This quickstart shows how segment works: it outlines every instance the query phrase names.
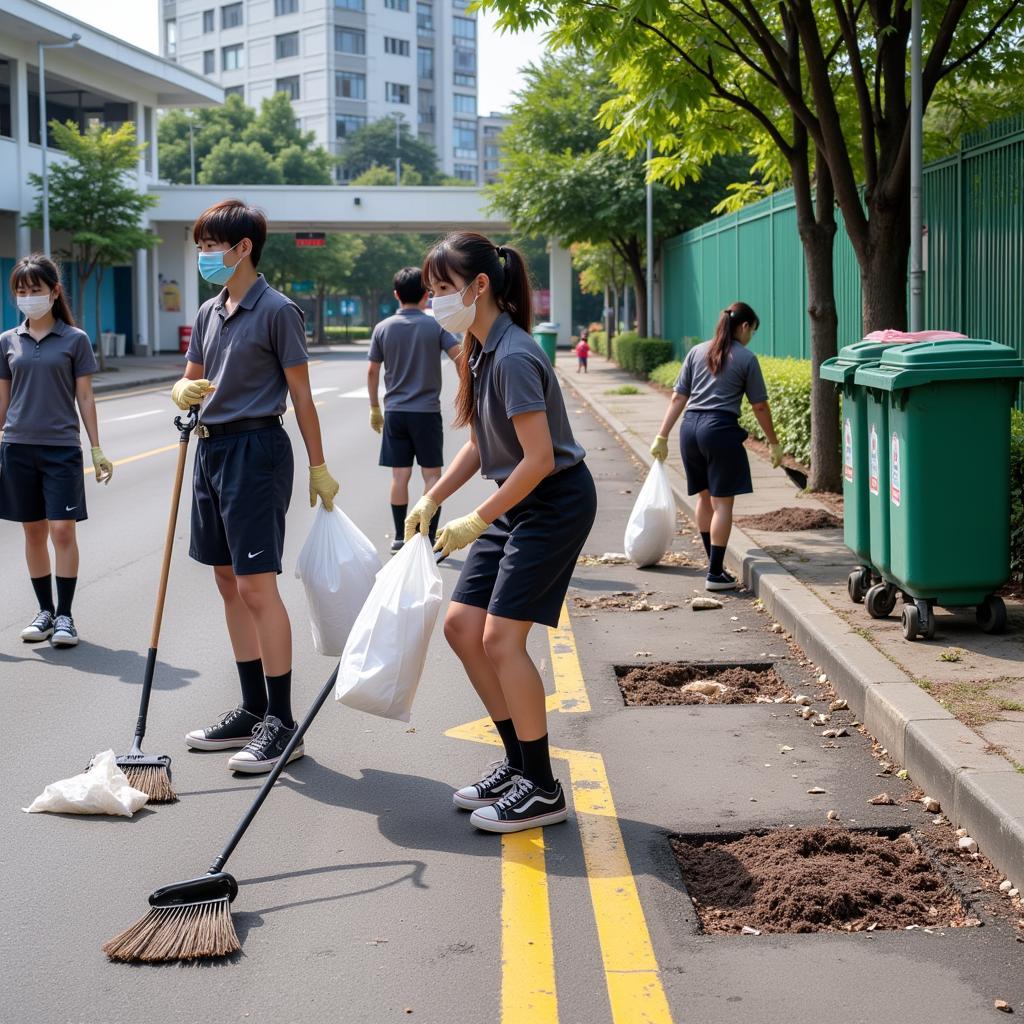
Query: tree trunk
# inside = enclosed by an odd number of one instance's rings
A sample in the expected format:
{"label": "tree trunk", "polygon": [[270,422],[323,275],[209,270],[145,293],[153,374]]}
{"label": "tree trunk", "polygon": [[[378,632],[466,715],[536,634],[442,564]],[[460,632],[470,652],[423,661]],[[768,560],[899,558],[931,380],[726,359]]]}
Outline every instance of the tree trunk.
{"label": "tree trunk", "polygon": [[612,289],[612,300],[611,311],[608,315],[608,329],[607,334],[609,347],[607,353],[610,358],[611,350],[611,341],[614,337],[617,329],[617,325],[620,306],[619,303],[620,296],[618,286],[613,284]]}
{"label": "tree trunk", "polygon": [[322,289],[317,291],[316,295],[315,312],[315,325],[314,334],[315,344],[325,344],[324,323],[325,293]]}
{"label": "tree trunk", "polygon": [[[630,239],[626,246],[626,259],[633,282],[633,287],[635,302],[636,332],[640,338],[646,337],[646,329],[647,319],[646,315],[647,305],[646,282],[645,268],[639,243],[637,239]],[[625,330],[630,331],[630,324],[626,323]]]}
{"label": "tree trunk", "polygon": [[[95,339],[98,362],[100,373],[106,370],[105,356],[102,341],[102,300],[101,289],[103,274],[102,268],[97,267],[94,275],[96,283],[95,292],[96,307],[95,312]],[[89,276],[83,278],[79,273],[79,294],[80,298],[79,323],[84,326],[85,320],[85,302],[86,288],[89,281]]]}
{"label": "tree trunk", "polygon": [[869,206],[868,243],[865,253],[857,253],[861,279],[863,333],[886,329],[906,330],[907,324],[907,256],[909,249],[909,209],[904,201],[897,206]]}

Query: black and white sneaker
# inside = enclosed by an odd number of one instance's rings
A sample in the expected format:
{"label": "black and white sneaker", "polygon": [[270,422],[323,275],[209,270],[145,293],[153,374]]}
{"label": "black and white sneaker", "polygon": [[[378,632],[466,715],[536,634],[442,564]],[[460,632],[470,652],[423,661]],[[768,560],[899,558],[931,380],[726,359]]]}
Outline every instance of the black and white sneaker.
{"label": "black and white sneaker", "polygon": [[472,810],[488,806],[498,801],[515,783],[521,776],[521,770],[511,767],[507,758],[489,763],[489,774],[476,783],[459,789],[452,795],[455,806],[463,809]]}
{"label": "black and white sneaker", "polygon": [[728,573],[723,571],[721,574],[714,574],[708,573],[706,578],[705,587],[705,591],[722,591],[736,589],[737,585],[737,579]]}
{"label": "black and white sneaker", "polygon": [[521,775],[509,791],[495,803],[474,811],[470,819],[471,823],[480,829],[493,832],[508,833],[564,822],[569,816],[561,784],[556,779],[554,791],[545,791]]}
{"label": "black and white sneaker", "polygon": [[185,737],[185,742],[188,747],[198,750],[214,750],[233,749],[245,747],[252,740],[254,731],[263,719],[240,706],[225,713],[217,723],[210,727],[189,732]]}
{"label": "black and white sneaker", "polygon": [[74,647],[78,645],[79,639],[72,617],[67,615],[56,615],[54,622],[54,629],[50,639],[51,645],[56,648]]}
{"label": "black and white sneaker", "polygon": [[[240,751],[228,760],[229,770],[249,774],[263,774],[269,772],[280,759],[297,726],[287,729],[277,717],[268,715],[255,729],[249,743]],[[289,763],[304,755],[304,744],[300,740],[288,759]]]}
{"label": "black and white sneaker", "polygon": [[392,542],[390,548],[390,553],[394,554],[400,551],[404,546],[404,540],[396,538]]}
{"label": "black and white sneaker", "polygon": [[54,633],[54,616],[49,610],[40,610],[31,623],[21,631],[20,636],[23,642],[30,643],[37,643],[47,640]]}

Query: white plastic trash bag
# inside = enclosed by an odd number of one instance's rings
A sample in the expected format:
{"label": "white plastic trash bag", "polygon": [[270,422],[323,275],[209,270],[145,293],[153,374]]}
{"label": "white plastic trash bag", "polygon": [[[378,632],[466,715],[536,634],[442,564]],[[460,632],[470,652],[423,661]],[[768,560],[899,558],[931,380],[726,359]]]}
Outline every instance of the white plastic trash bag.
{"label": "white plastic trash bag", "polygon": [[114,750],[106,750],[96,756],[88,770],[78,775],[51,784],[24,810],[29,813],[46,812],[82,814],[105,814],[130,817],[148,802],[147,794],[132,787],[124,774],[117,766]]}
{"label": "white plastic trash bag", "polygon": [[380,716],[409,722],[411,708],[442,599],[442,583],[428,538],[417,533],[379,573],[373,588],[354,624],[342,655],[335,695],[337,700],[351,707]]}
{"label": "white plastic trash bag", "polygon": [[374,579],[382,564],[372,543],[337,506],[331,512],[318,503],[312,527],[298,557],[296,575],[304,583],[315,651],[323,655],[337,657],[341,655],[352,626],[374,584]]}
{"label": "white plastic trash bag", "polygon": [[624,546],[627,557],[640,567],[656,564],[671,546],[675,531],[676,516],[675,501],[664,466],[660,460],[655,460],[635,502],[625,529]]}

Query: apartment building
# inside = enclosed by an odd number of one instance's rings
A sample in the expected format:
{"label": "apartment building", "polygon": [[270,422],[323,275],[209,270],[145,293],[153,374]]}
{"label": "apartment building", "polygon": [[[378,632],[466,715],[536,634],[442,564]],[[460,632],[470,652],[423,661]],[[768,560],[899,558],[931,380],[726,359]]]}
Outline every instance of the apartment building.
{"label": "apartment building", "polygon": [[347,137],[369,121],[398,115],[422,138],[434,143],[442,172],[475,183],[482,179],[477,117],[477,20],[467,9],[468,0],[161,0],[161,54],[223,86],[226,95],[238,94],[251,106],[280,90],[290,95],[302,129],[314,131],[318,142],[340,155]]}

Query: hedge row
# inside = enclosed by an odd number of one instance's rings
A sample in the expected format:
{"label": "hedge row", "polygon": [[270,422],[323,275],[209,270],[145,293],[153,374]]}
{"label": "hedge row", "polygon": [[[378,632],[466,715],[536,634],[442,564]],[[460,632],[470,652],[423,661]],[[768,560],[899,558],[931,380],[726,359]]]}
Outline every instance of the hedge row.
{"label": "hedge row", "polygon": [[371,328],[363,326],[325,325],[324,330],[324,335],[327,341],[343,343],[347,341],[358,340],[368,338],[372,332]]}
{"label": "hedge row", "polygon": [[601,330],[596,330],[588,332],[588,343],[593,351],[602,356],[606,357],[610,357],[607,333]]}
{"label": "hedge row", "polygon": [[658,338],[641,338],[634,332],[623,332],[615,336],[612,342],[612,357],[621,368],[645,379],[659,366],[671,358],[672,354],[671,342]]}

